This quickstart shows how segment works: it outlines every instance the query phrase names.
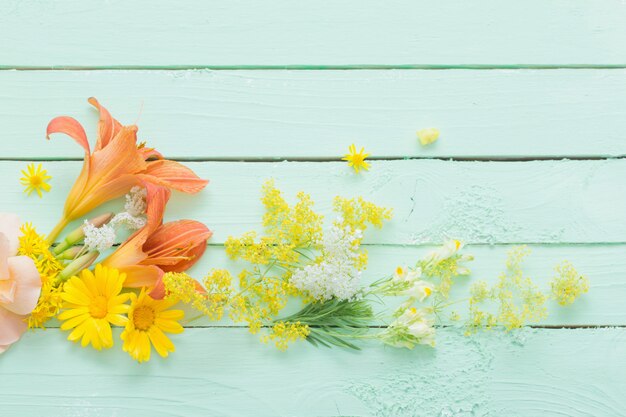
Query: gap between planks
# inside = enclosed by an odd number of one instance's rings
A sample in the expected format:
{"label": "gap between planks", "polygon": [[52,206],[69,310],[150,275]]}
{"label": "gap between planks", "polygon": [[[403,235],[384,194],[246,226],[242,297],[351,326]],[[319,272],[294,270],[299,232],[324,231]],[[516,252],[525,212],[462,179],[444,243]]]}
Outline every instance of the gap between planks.
{"label": "gap between planks", "polygon": [[0,71],[10,70],[25,71],[96,71],[119,70],[135,70],[139,71],[152,70],[182,71],[191,70],[211,70],[218,71],[222,70],[233,71],[242,70],[246,71],[255,70],[261,71],[268,70],[297,70],[301,71],[340,70],[470,70],[549,70],[572,69],[598,69],[602,70],[613,69],[626,69],[626,64],[601,65],[589,64],[553,65],[529,64],[505,65],[489,64],[447,65],[423,64],[394,64],[386,65],[364,64],[353,64],[351,65],[220,65],[124,65],[100,66],[36,66],[0,65]]}
{"label": "gap between planks", "polygon": [[[545,156],[510,157],[488,156],[469,157],[447,156],[404,156],[368,157],[367,161],[394,161],[417,160],[437,160],[453,162],[521,162],[544,161],[590,161],[613,160],[625,159],[626,155],[606,156],[593,156],[589,155],[567,156],[550,155]],[[287,162],[343,162],[343,159],[339,157],[334,158],[330,157],[280,157],[276,158],[266,157],[246,157],[242,158],[234,157],[218,157],[208,158],[200,157],[196,158],[192,157],[174,157],[165,159],[181,162],[252,162],[264,163]],[[57,157],[53,158],[39,157],[0,157],[0,162],[6,161],[21,162],[78,162],[83,160],[83,158],[70,157]]]}
{"label": "gap between planks", "polygon": [[[626,325],[620,324],[580,324],[578,325],[525,325],[520,328],[512,330],[508,332],[526,329],[559,330],[578,329],[601,329],[622,328],[626,328]],[[248,329],[249,327],[245,325],[208,325],[204,324],[200,325],[192,325],[186,324],[181,327],[188,329]],[[462,326],[442,325],[434,325],[433,327],[440,329],[449,329],[462,328]],[[385,325],[371,325],[366,327],[369,329],[383,329],[389,327]],[[58,323],[54,323],[53,325],[48,326],[44,329],[59,329]],[[267,329],[272,327],[265,324],[260,328]],[[492,331],[504,331],[503,329],[496,328]],[[327,326],[335,329],[338,326]],[[317,328],[320,326],[310,326],[313,328]],[[113,328],[120,328],[117,326],[113,326]]]}

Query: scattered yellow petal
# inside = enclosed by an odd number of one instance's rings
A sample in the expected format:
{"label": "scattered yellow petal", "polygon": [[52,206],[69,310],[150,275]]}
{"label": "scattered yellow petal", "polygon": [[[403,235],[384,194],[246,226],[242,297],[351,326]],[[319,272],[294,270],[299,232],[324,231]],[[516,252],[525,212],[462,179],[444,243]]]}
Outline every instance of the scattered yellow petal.
{"label": "scattered yellow petal", "polygon": [[438,140],[440,133],[438,129],[434,128],[427,128],[421,130],[416,133],[421,144],[422,145],[428,145]]}
{"label": "scattered yellow petal", "polygon": [[349,148],[349,153],[345,155],[342,159],[348,162],[348,166],[351,167],[358,173],[360,169],[369,170],[370,164],[364,161],[371,154],[364,153],[364,149],[363,146],[359,152],[356,151],[356,147],[353,143]]}

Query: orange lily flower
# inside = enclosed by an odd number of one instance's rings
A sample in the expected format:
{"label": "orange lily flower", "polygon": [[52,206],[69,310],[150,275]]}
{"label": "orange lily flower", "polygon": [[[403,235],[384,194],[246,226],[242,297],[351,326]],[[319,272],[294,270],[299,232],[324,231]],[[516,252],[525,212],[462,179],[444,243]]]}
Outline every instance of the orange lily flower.
{"label": "orange lily flower", "polygon": [[162,224],[164,209],[171,192],[166,188],[148,183],[144,183],[147,190],[147,207],[146,211],[147,219],[146,225],[136,232],[101,264],[115,268],[127,274],[124,287],[148,287],[156,289],[150,296],[162,298],[163,294],[161,279],[165,272],[182,272],[188,269],[200,259],[206,249],[206,244],[212,233],[204,224],[191,220],[181,220]]}
{"label": "orange lily flower", "polygon": [[88,100],[100,113],[96,146],[92,154],[84,129],[80,123],[73,118],[66,116],[57,117],[50,122],[47,128],[47,139],[54,133],[64,133],[76,141],[86,151],[82,170],[67,198],[62,219],[49,236],[48,240],[53,241],[70,221],[80,217],[107,201],[120,197],[125,194],[134,186],[143,182],[147,182],[189,193],[196,193],[205,187],[208,181],[201,179],[190,169],[179,163],[161,158],[161,154],[154,150],[137,144],[137,125],[124,126],[111,116],[109,112],[93,97]]}

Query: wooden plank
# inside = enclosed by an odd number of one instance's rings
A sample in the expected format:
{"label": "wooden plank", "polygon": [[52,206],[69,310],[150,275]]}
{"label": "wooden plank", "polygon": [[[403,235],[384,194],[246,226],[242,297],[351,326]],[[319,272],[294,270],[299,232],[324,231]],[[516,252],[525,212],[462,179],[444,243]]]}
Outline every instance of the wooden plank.
{"label": "wooden plank", "polygon": [[[579,272],[590,279],[590,291],[569,307],[563,307],[552,301],[547,302],[548,317],[539,324],[549,326],[626,326],[626,311],[622,308],[626,293],[626,245],[598,245],[530,245],[531,254],[524,263],[524,272],[547,294],[550,290],[549,282],[554,277],[554,267],[566,259],[572,262]],[[458,322],[449,322],[448,317],[449,311],[441,317],[443,325],[464,325],[469,308],[464,300],[468,298],[470,285],[477,280],[483,280],[491,284],[496,283],[500,273],[504,271],[507,252],[512,248],[508,245],[466,246],[465,252],[474,255],[475,260],[467,264],[473,273],[469,276],[457,278],[450,299],[462,301],[452,308],[462,317]],[[365,285],[391,274],[397,266],[411,266],[434,247],[367,246],[369,261],[361,281]],[[246,262],[230,260],[221,246],[209,246],[202,260],[189,271],[191,275],[200,280],[213,268],[227,268],[234,277],[247,266]],[[233,322],[226,318],[220,322],[201,319],[185,322],[185,327],[232,326]],[[405,300],[401,296],[385,299],[385,305],[373,304],[377,312],[390,313]],[[282,317],[300,310],[301,304],[295,299],[283,312]],[[187,320],[198,316],[198,311],[185,307]],[[58,322],[49,322],[46,327],[58,327]],[[385,324],[384,320],[372,324]]]}
{"label": "wooden plank", "polygon": [[435,2],[398,0],[391,4],[374,0],[344,0],[320,4],[305,1],[275,0],[261,3],[253,0],[191,1],[173,8],[165,1],[106,2],[77,0],[45,4],[8,0],[0,6],[1,64],[5,67],[104,66],[222,66],[263,65],[267,66],[390,65],[425,65],[522,64],[567,65],[577,64],[624,65],[626,61],[622,40],[626,37],[626,4],[618,0],[591,2],[580,0],[477,1],[445,0]]}
{"label": "wooden plank", "polygon": [[[554,267],[567,259],[572,262],[578,271],[590,279],[590,290],[573,304],[565,308],[552,301],[546,303],[549,316],[539,324],[553,326],[626,325],[626,311],[622,308],[626,294],[626,245],[599,245],[530,245],[531,253],[523,264],[525,275],[530,277],[546,293],[550,292],[550,281],[554,276]],[[475,260],[467,264],[473,273],[469,276],[457,278],[451,294],[451,300],[465,300],[469,297],[469,286],[478,279],[495,285],[501,272],[505,271],[505,262],[511,246],[507,245],[466,246],[465,252],[475,256]],[[433,247],[367,246],[369,257],[368,269],[363,274],[362,284],[368,284],[391,274],[397,266],[413,265],[419,259],[428,253]],[[212,268],[227,268],[234,276],[248,264],[230,260],[221,246],[210,246],[203,259],[188,272],[200,280]],[[444,324],[463,324],[467,316],[468,307],[466,302],[461,302],[453,308],[462,317],[458,323],[451,323],[446,316],[442,317]],[[386,305],[374,305],[376,310],[390,312],[405,299],[400,297],[386,299]],[[191,327],[210,325],[232,325],[228,319],[218,323],[199,320],[186,324]],[[302,305],[295,301],[285,312],[296,312]],[[189,309],[186,317],[196,317],[197,313]]]}
{"label": "wooden plank", "polygon": [[[626,231],[626,160],[502,162],[454,162],[435,160],[408,160],[404,161],[374,161],[370,172],[357,175],[344,163],[331,162],[327,163],[293,162],[271,163],[197,162],[188,163],[200,176],[212,180],[206,190],[195,196],[175,194],[168,207],[165,219],[194,218],[204,222],[215,231],[212,243],[222,243],[230,235],[237,235],[252,229],[260,229],[263,209],[259,200],[261,185],[271,177],[290,199],[301,189],[311,194],[319,211],[332,220],[332,195],[353,196],[361,195],[374,202],[394,209],[395,219],[382,230],[369,235],[365,242],[384,244],[440,244],[447,236],[463,239],[470,243],[571,243],[625,242]],[[17,179],[24,162],[6,161],[0,164],[0,184],[4,191],[3,210],[20,213],[24,221],[32,221],[43,231],[51,230],[56,221],[54,213],[60,213],[70,187],[80,170],[81,163],[72,161],[44,163],[52,177],[53,192],[41,200],[24,195]],[[121,210],[121,203],[112,203],[101,210]]]}
{"label": "wooden plank", "polygon": [[[96,96],[124,123],[140,123],[140,137],[171,158],[216,159],[340,158],[352,142],[363,146],[376,158],[427,158],[431,157],[482,158],[589,157],[620,156],[626,154],[626,70],[504,70],[474,71],[462,70],[434,71],[397,70],[391,71],[0,71],[0,121],[5,139],[0,142],[0,158],[53,158],[81,157],[81,150],[69,141],[59,141],[53,147],[43,144],[44,129],[51,118],[61,114],[71,115],[82,121],[90,135],[94,133],[98,115],[86,102],[87,96]],[[430,147],[421,147],[416,138],[416,129],[436,126],[443,132],[440,141]]]}
{"label": "wooden plank", "polygon": [[56,331],[28,335],[5,354],[0,362],[0,398],[6,415],[35,416],[102,416],[125,415],[158,417],[169,416],[331,416],[474,415],[478,416],[499,415],[524,417],[547,416],[622,416],[626,407],[624,374],[626,370],[626,329],[534,330],[511,336],[493,332],[467,338],[452,330],[441,330],[437,349],[421,348],[410,351],[372,345],[357,353],[336,349],[318,349],[305,344],[295,345],[286,354],[260,345],[242,329],[191,329],[174,338],[178,350],[166,361],[157,358],[146,364],[138,365],[121,351],[119,341],[110,351],[98,352],[69,343]]}

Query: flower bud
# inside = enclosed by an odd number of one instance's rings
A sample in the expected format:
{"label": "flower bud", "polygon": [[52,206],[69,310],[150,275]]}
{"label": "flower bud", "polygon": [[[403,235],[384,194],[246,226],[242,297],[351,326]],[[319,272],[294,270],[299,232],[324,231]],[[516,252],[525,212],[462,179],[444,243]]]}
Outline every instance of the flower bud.
{"label": "flower bud", "polygon": [[84,246],[72,246],[57,256],[57,259],[62,260],[72,260],[76,258],[84,249]]}
{"label": "flower bud", "polygon": [[99,252],[93,251],[81,256],[73,261],[68,265],[59,273],[58,278],[60,282],[64,282],[71,277],[78,275],[79,272],[89,267],[99,256]]}
{"label": "flower bud", "polygon": [[[84,228],[84,224],[74,230],[66,236],[64,240],[57,245],[54,250],[54,253],[58,255],[63,252],[67,249],[82,241],[85,237]],[[94,226],[99,227],[108,223],[113,217],[113,213],[106,213],[92,219],[87,222]]]}

